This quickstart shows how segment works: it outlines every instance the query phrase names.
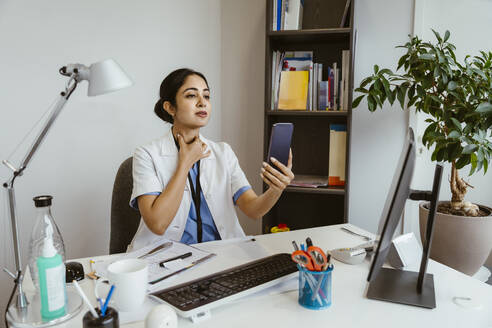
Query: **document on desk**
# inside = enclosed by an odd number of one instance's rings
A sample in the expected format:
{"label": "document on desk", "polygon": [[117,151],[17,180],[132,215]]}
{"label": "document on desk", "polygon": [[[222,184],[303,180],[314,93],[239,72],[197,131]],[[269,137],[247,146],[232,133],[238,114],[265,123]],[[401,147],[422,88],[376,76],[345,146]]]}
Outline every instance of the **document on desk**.
{"label": "document on desk", "polygon": [[221,256],[242,261],[253,261],[271,255],[256,241],[254,237],[249,236],[245,237],[235,238],[230,239],[213,241],[194,245],[195,247],[207,252],[219,254]]}
{"label": "document on desk", "polygon": [[[191,266],[194,263],[199,263],[207,259],[212,258],[215,254],[198,248],[174,241],[160,239],[159,241],[142,248],[135,251],[117,256],[111,257],[105,260],[96,260],[94,264],[94,268],[98,276],[103,277],[108,277],[107,270],[108,266],[112,263],[119,260],[134,258],[141,258],[146,260],[148,264],[148,278],[150,282],[171,274]],[[149,284],[149,291],[151,291],[153,286]],[[184,258],[183,255],[189,255]],[[163,265],[159,264],[164,261]],[[191,252],[191,255],[186,254]]]}

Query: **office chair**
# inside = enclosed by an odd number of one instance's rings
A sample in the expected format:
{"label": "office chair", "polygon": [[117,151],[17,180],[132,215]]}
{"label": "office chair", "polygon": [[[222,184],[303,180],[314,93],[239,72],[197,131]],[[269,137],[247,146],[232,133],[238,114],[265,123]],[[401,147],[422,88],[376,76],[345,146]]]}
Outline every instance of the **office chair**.
{"label": "office chair", "polygon": [[140,220],[140,213],[129,206],[129,203],[133,187],[132,166],[132,156],[123,161],[118,170],[115,178],[112,195],[111,210],[111,218],[110,241],[109,252],[110,254],[126,252],[127,247],[133,238],[137,230]]}

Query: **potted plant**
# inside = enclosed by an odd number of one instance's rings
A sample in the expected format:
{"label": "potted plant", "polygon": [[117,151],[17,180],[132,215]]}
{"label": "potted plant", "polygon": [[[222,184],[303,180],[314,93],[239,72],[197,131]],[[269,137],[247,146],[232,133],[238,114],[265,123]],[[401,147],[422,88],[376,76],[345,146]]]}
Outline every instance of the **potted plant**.
{"label": "potted plant", "polygon": [[[402,74],[374,66],[374,74],[364,79],[355,91],[361,94],[352,102],[355,107],[366,97],[369,111],[374,111],[387,101],[392,105],[397,99],[403,109],[413,108],[414,110],[428,114],[425,120],[428,124],[422,137],[422,143],[429,149],[433,147],[431,161],[443,161],[451,163],[451,171],[449,182],[452,197],[450,201],[439,203],[430,257],[438,261],[470,275],[474,274],[489,256],[492,246],[492,211],[488,206],[472,204],[464,200],[467,189],[472,186],[459,175],[458,170],[470,165],[469,176],[481,170],[486,174],[492,153],[491,133],[492,117],[492,52],[481,51],[479,56],[466,56],[463,63],[458,62],[454,52],[456,47],[449,42],[450,32],[446,31],[443,37],[433,30],[437,43],[424,42],[416,36],[410,37],[410,41],[399,47],[408,49],[398,62],[397,71],[402,68]],[[420,222],[421,238],[425,235],[427,215],[426,202],[420,205]]]}

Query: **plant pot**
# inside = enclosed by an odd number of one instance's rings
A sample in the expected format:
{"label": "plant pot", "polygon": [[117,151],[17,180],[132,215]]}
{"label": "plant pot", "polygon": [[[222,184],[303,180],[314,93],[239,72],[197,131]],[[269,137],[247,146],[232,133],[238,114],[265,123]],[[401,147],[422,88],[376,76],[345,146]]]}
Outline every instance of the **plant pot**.
{"label": "plant pot", "polygon": [[[480,217],[469,217],[446,214],[436,212],[434,223],[434,230],[431,247],[430,258],[471,276],[477,272],[487,259],[492,248],[492,209],[488,207],[479,205],[480,209],[488,213],[488,216]],[[429,209],[428,211],[429,202],[423,202],[419,204],[420,232],[422,241],[424,241]]]}

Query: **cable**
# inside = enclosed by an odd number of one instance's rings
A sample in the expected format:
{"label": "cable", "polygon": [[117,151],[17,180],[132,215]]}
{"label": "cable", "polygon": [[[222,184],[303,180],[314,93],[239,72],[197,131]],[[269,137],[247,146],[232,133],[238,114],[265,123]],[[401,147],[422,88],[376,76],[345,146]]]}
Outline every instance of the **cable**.
{"label": "cable", "polygon": [[21,272],[22,271],[18,271],[18,273],[16,279],[14,280],[15,284],[11,294],[8,301],[5,311],[4,315],[5,325],[6,328],[10,328],[9,327],[7,319],[7,315],[9,308],[18,286],[20,280]]}
{"label": "cable", "polygon": [[28,132],[23,138],[20,142],[9,155],[7,158],[8,161],[32,133],[33,131],[38,125],[46,116],[52,109],[59,97],[57,96],[50,106],[48,108],[42,115],[34,124]]}

